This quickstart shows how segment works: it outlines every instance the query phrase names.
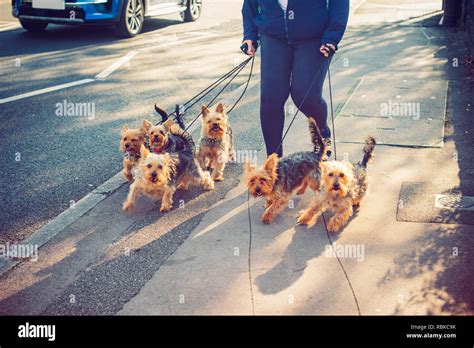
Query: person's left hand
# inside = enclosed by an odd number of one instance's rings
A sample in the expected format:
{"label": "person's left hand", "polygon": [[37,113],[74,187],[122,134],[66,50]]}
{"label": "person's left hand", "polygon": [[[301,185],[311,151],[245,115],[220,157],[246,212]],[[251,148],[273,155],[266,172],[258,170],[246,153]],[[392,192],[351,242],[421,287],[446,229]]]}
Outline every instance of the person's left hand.
{"label": "person's left hand", "polygon": [[[331,55],[336,51],[336,47],[332,44],[322,44],[320,48],[320,52],[327,58]],[[333,51],[332,53],[329,48],[326,46],[329,46]]]}

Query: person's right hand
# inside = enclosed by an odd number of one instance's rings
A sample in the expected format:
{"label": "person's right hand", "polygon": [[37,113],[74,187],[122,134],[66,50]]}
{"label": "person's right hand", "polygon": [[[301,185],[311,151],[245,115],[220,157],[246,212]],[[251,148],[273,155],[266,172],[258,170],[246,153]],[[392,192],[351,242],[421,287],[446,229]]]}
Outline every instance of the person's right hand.
{"label": "person's right hand", "polygon": [[254,45],[252,40],[244,40],[243,43],[247,43],[248,48],[247,51],[247,55],[252,56],[254,56],[256,52]]}

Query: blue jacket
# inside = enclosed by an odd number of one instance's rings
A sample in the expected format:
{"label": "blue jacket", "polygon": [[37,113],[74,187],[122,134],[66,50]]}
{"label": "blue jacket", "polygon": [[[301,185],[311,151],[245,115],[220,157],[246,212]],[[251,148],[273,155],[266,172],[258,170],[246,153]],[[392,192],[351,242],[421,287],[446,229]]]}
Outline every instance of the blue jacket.
{"label": "blue jacket", "polygon": [[244,0],[242,11],[244,32],[244,40],[250,39],[256,41],[261,33],[285,40],[291,43],[293,41],[302,41],[310,39],[321,39],[321,43],[330,43],[337,46],[342,38],[346,28],[349,14],[349,0],[288,0],[288,4],[286,14],[280,6],[277,0]]}

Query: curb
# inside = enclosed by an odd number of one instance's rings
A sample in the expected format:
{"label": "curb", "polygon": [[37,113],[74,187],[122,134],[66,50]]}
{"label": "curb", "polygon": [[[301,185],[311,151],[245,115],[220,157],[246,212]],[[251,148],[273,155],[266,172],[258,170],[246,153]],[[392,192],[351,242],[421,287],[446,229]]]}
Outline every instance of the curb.
{"label": "curb", "polygon": [[[121,172],[119,172],[111,178],[89,193],[72,206],[61,213],[35,232],[29,237],[17,244],[24,245],[33,245],[38,248],[42,246],[68,226],[84,215],[120,187],[126,182]],[[26,260],[22,260],[7,258],[0,258],[0,276],[21,262]]]}

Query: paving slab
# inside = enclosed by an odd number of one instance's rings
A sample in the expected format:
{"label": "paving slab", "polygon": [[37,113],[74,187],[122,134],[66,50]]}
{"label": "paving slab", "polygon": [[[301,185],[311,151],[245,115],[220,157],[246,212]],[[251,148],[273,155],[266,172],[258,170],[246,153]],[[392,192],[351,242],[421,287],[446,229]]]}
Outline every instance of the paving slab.
{"label": "paving slab", "polygon": [[364,78],[353,95],[350,100],[340,112],[341,116],[360,116],[390,118],[405,118],[430,120],[435,119],[439,119],[444,120],[445,114],[448,85],[447,81],[439,80],[417,79],[398,79],[393,77],[384,79],[379,79],[369,75]]}
{"label": "paving slab", "polygon": [[444,120],[440,119],[427,120],[427,119],[414,120],[409,118],[386,118],[364,117],[341,117],[337,118],[336,122],[337,132],[337,142],[363,143],[368,135],[374,136],[379,144],[388,145],[408,146],[419,147],[442,147],[444,142]]}
{"label": "paving slab", "polygon": [[446,188],[446,185],[439,184],[435,184],[428,182],[404,182],[401,187],[397,212],[397,220],[402,221],[443,223],[448,224],[463,224],[474,225],[474,183],[465,185],[466,188],[461,191],[459,188]]}

